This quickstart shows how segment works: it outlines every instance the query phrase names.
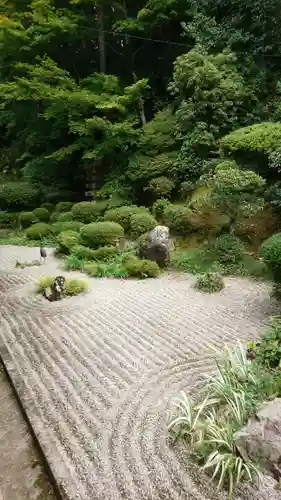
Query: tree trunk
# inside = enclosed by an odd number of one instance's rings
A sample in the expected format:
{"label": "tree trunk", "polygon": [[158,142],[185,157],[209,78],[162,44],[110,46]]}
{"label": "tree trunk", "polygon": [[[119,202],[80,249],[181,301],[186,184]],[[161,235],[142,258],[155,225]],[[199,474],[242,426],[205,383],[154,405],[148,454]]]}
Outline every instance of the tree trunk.
{"label": "tree trunk", "polygon": [[[143,126],[146,125],[147,122],[145,112],[143,100],[140,97],[139,102],[139,108],[140,118]],[[137,81],[137,77],[134,71],[132,73],[135,84]]]}
{"label": "tree trunk", "polygon": [[104,23],[104,14],[102,5],[99,3],[97,7],[97,11],[98,31],[99,52],[100,60],[100,72],[105,73],[106,73],[106,46],[105,42]]}

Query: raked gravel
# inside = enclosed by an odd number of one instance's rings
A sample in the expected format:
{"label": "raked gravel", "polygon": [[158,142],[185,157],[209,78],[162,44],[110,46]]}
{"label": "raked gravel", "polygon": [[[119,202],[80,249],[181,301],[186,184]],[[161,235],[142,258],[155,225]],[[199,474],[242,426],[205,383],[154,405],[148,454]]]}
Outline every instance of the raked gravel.
{"label": "raked gravel", "polygon": [[[262,327],[276,311],[265,284],[243,279],[226,279],[226,289],[217,294],[205,295],[192,289],[192,278],[180,275],[164,275],[158,279],[141,281],[135,280],[89,279],[89,290],[87,294],[51,304],[33,292],[39,276],[60,274],[82,276],[78,273],[65,273],[49,249],[45,265],[22,269],[15,268],[15,260],[30,261],[39,258],[39,248],[0,246],[0,352],[64,499],[74,500],[222,500],[226,495],[218,492],[207,477],[188,462],[185,450],[173,446],[169,440],[167,429],[167,413],[173,398],[181,390],[194,391],[205,375],[214,371],[214,349],[259,335]],[[235,500],[280,500],[281,492],[274,491],[272,481],[265,477],[259,490],[248,487],[236,493]]]}

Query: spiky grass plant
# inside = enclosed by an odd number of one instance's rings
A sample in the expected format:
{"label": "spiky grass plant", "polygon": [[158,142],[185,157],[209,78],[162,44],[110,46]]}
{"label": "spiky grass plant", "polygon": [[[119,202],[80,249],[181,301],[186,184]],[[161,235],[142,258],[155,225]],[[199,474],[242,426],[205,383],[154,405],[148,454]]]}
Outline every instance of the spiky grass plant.
{"label": "spiky grass plant", "polygon": [[193,398],[182,392],[175,404],[176,415],[174,415],[169,425],[169,429],[174,433],[176,439],[181,439],[188,445],[191,457],[206,470],[212,472],[212,478],[216,480],[218,488],[226,487],[228,492],[228,500],[232,498],[234,488],[245,479],[251,482],[260,477],[257,466],[251,461],[241,457],[236,447],[235,436],[236,432],[245,425],[254,407],[260,401],[258,396],[259,380],[253,364],[248,361],[242,345],[238,344],[234,350],[226,349],[223,356],[219,356],[217,363],[218,370],[215,376],[208,377],[208,382],[199,392],[199,398],[202,398],[202,403],[195,402]]}

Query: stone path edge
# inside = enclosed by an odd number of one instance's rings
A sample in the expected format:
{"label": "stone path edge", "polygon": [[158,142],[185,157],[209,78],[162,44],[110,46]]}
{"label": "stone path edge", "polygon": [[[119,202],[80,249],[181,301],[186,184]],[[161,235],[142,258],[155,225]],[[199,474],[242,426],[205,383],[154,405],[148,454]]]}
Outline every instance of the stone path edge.
{"label": "stone path edge", "polygon": [[12,366],[13,361],[8,350],[4,344],[0,341],[0,362],[3,367],[6,376],[15,397],[20,410],[27,425],[29,431],[32,437],[37,451],[42,462],[43,468],[54,490],[57,500],[70,500],[67,494],[57,482],[51,468],[43,447],[32,423],[32,418],[28,415],[28,411],[23,403],[22,398],[25,388],[25,382],[22,380],[18,380],[15,370],[9,369],[9,364]]}

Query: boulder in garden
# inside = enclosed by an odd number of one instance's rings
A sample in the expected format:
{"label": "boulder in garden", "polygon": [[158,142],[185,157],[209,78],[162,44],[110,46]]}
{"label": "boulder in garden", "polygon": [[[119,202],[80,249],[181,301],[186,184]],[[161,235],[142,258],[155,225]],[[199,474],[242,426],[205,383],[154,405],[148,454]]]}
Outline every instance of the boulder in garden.
{"label": "boulder in garden", "polygon": [[160,267],[164,267],[169,263],[170,257],[170,252],[173,248],[173,244],[169,237],[169,228],[165,226],[156,226],[153,230],[148,233],[146,237],[140,239],[139,247],[137,253],[139,258],[151,260],[156,262]]}
{"label": "boulder in garden", "polygon": [[249,424],[236,434],[235,440],[237,448],[242,457],[251,459],[256,462],[261,460],[264,467],[276,481],[280,481],[281,475],[281,398],[276,398],[275,400],[265,403],[252,419],[250,420]]}

